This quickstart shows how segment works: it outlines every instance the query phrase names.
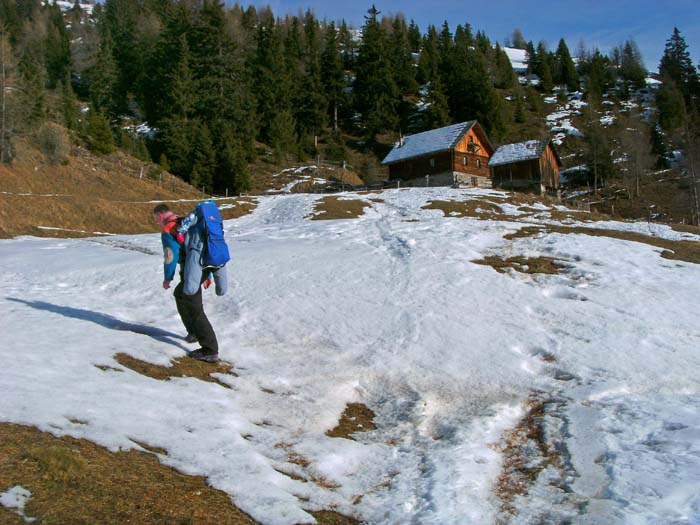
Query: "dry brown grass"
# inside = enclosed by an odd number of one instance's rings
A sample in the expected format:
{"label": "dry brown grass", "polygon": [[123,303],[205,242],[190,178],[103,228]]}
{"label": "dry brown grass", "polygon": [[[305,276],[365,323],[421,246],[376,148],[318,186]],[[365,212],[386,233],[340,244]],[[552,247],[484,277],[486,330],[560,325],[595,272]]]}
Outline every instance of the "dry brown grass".
{"label": "dry brown grass", "polygon": [[579,234],[617,239],[641,243],[660,248],[664,250],[661,254],[663,258],[700,264],[700,242],[692,241],[676,241],[664,239],[634,232],[629,232],[614,230],[587,228],[558,226],[549,226],[548,230],[552,232],[566,234]]}
{"label": "dry brown grass", "polygon": [[[148,164],[118,152],[104,157],[96,157],[81,149],[75,148],[66,165],[50,165],[37,150],[20,141],[18,148],[20,155],[11,165],[0,165],[0,193],[0,220],[0,239],[21,235],[32,235],[46,237],[77,237],[92,236],[94,232],[126,234],[157,232],[159,227],[152,221],[153,200],[169,202],[177,214],[189,212],[196,201],[205,198],[202,194],[179,179],[166,174],[162,185],[146,176],[149,168]],[[235,208],[221,211],[225,219],[232,218],[251,212],[256,203],[250,198],[219,201],[223,204],[239,202]],[[37,226],[61,228],[57,230],[42,229]],[[191,199],[193,202],[175,202],[181,199]],[[143,178],[139,177],[143,168]]]}
{"label": "dry brown grass", "polygon": [[[267,159],[258,159],[249,166],[251,173],[251,194],[262,194],[269,190],[280,190],[290,183],[301,179],[302,175],[329,180],[357,186],[364,183],[357,173],[349,170],[342,171],[339,167],[334,169],[323,167],[300,174],[296,174],[291,171],[281,173],[283,168],[300,166],[298,162],[274,163]],[[292,188],[292,192],[309,191],[316,191],[324,186],[311,183],[300,182],[301,186]],[[307,165],[315,164],[310,161]]]}
{"label": "dry brown grass", "polygon": [[159,380],[168,380],[174,377],[190,377],[209,382],[215,383],[230,389],[231,387],[210,375],[214,373],[227,374],[236,377],[236,374],[232,372],[233,365],[224,362],[210,363],[199,361],[191,358],[185,357],[174,359],[171,366],[160,366],[137,359],[127,354],[121,353],[115,354],[115,360],[123,366],[148,377]]}
{"label": "dry brown grass", "polygon": [[683,240],[679,241],[669,240],[640,233],[598,228],[589,228],[554,225],[527,226],[513,233],[506,235],[504,239],[510,240],[527,237],[543,233],[577,234],[609,238],[641,243],[660,248],[664,250],[661,254],[663,258],[700,264],[700,242]]}
{"label": "dry brown grass", "polygon": [[314,213],[311,217],[312,220],[327,220],[350,219],[357,218],[364,214],[365,208],[369,208],[370,204],[364,200],[354,199],[343,199],[333,196],[331,197],[325,197],[316,202]]}
{"label": "dry brown grass", "polygon": [[490,266],[500,273],[506,273],[507,269],[512,269],[521,273],[534,274],[556,274],[561,273],[564,269],[561,262],[558,263],[556,259],[545,257],[524,257],[520,256],[505,258],[493,255],[485,257],[484,259],[471,261],[473,263]]}
{"label": "dry brown grass", "polygon": [[[555,448],[547,442],[543,422],[547,403],[534,394],[528,401],[526,407],[526,413],[516,426],[504,435],[503,442],[499,448],[503,455],[503,463],[496,487],[496,493],[500,501],[500,509],[505,518],[512,517],[515,511],[514,501],[516,497],[527,494],[530,488],[542,471],[549,466],[559,466],[561,460]],[[532,453],[533,449],[537,451],[537,461],[533,461]],[[509,523],[509,519],[502,519],[497,523],[504,524]]]}
{"label": "dry brown grass", "polygon": [[547,231],[545,226],[528,226],[521,228],[517,231],[510,234],[505,235],[503,238],[507,240],[513,240],[519,238],[525,238],[533,236],[543,232]]}
{"label": "dry brown grass", "polygon": [[326,435],[330,437],[339,437],[349,439],[353,439],[352,434],[374,430],[377,428],[374,422],[375,413],[365,405],[360,403],[349,403],[346,407],[336,427],[326,432]]}
{"label": "dry brown grass", "polygon": [[438,200],[430,202],[421,208],[424,209],[436,209],[442,211],[445,217],[453,218],[474,218],[484,220],[504,220],[511,221],[515,218],[506,216],[499,205],[492,202],[474,199],[465,201],[442,201]]}
{"label": "dry brown grass", "polygon": [[[138,451],[111,452],[89,441],[67,437],[58,438],[30,427],[3,423],[0,426],[0,493],[18,484],[30,491],[32,495],[25,508],[25,515],[37,518],[37,523],[78,524],[116,524],[132,523],[169,525],[211,523],[237,525],[252,524],[256,522],[234,506],[226,493],[207,486],[205,478],[184,475],[159,463],[157,457],[151,453]],[[0,523],[23,523],[21,518],[8,509],[0,506]]]}
{"label": "dry brown grass", "polygon": [[700,235],[700,226],[696,226],[688,224],[668,224],[674,231],[685,233],[689,233],[697,235]]}

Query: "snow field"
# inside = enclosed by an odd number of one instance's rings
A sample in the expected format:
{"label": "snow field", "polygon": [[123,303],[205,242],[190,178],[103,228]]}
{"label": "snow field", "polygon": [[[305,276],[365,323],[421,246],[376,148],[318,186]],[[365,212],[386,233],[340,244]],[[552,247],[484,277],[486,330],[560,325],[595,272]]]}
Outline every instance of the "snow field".
{"label": "snow field", "polygon": [[[543,234],[507,241],[503,236],[525,226],[515,206],[503,206],[513,222],[443,218],[441,211],[420,209],[430,200],[475,199],[499,201],[500,191],[435,189],[385,190],[360,219],[340,221],[309,221],[317,195],[264,196],[253,214],[225,224],[233,257],[229,271],[231,290],[223,299],[205,291],[205,308],[219,338],[222,357],[234,363],[237,376],[216,375],[233,390],[191,378],[157,381],[125,368],[112,358],[119,351],[162,366],[185,353],[184,335],[171,294],[160,289],[162,261],[158,234],[70,240],[23,238],[0,242],[0,327],[7,340],[0,350],[0,420],[32,425],[55,434],[87,438],[113,450],[138,447],[135,440],[168,450],[159,460],[188,474],[206,475],[210,484],[229,493],[237,506],[264,524],[289,524],[314,520],[305,510],[331,507],[369,523],[495,523],[500,513],[495,487],[503,461],[497,443],[523,414],[524,401],[535,391],[548,401],[544,424],[546,439],[561,451],[561,465],[545,469],[527,493],[516,500],[515,524],[571,519],[579,523],[691,523],[699,509],[700,453],[695,437],[699,429],[698,330],[693,307],[700,292],[699,265],[660,258],[660,249],[643,244],[583,235]],[[502,274],[470,261],[491,255],[557,258],[567,264],[561,275]],[[376,412],[377,430],[358,435],[356,441],[327,437],[348,402],[363,402]],[[649,232],[647,226],[609,222],[604,227]],[[670,228],[657,228],[654,235],[678,239]],[[284,473],[313,480],[304,484]]]}

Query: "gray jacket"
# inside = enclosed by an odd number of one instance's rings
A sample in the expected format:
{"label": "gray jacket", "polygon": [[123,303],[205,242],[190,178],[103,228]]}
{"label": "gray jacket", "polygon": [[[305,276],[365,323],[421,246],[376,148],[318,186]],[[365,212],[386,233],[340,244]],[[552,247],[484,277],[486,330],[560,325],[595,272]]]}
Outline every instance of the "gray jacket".
{"label": "gray jacket", "polygon": [[183,292],[187,295],[192,295],[196,294],[200,287],[203,280],[207,278],[206,273],[212,272],[215,284],[215,291],[217,296],[224,296],[228,288],[226,267],[224,266],[216,270],[210,269],[205,270],[202,266],[202,260],[203,242],[198,228],[190,228],[187,233],[184,244],[185,254],[183,280],[184,278],[184,287]]}

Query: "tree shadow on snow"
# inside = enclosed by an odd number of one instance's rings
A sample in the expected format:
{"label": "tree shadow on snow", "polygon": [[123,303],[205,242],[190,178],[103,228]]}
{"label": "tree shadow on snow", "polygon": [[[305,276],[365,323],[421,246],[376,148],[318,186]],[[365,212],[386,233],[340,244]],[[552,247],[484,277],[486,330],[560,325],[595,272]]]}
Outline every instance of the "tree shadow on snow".
{"label": "tree shadow on snow", "polygon": [[131,323],[120,320],[110,315],[102,313],[66,306],[62,306],[40,301],[28,301],[7,296],[7,300],[23,304],[36,309],[47,311],[68,317],[81,320],[89,321],[110,329],[121,331],[128,331],[150,337],[160,342],[173,345],[187,351],[188,349],[172,339],[181,340],[181,336],[172,332],[151,326]]}

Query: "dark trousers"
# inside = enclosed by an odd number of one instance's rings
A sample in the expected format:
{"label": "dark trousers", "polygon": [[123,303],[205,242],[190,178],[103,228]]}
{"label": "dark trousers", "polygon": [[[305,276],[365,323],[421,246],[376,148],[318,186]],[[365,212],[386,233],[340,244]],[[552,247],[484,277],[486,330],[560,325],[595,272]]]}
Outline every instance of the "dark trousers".
{"label": "dark trousers", "polygon": [[214,353],[218,353],[218,344],[216,336],[203,308],[202,295],[202,290],[200,286],[196,294],[190,296],[185,294],[183,290],[184,285],[181,279],[174,291],[174,295],[178,311],[185,327],[188,333],[194,335],[205,352]]}

